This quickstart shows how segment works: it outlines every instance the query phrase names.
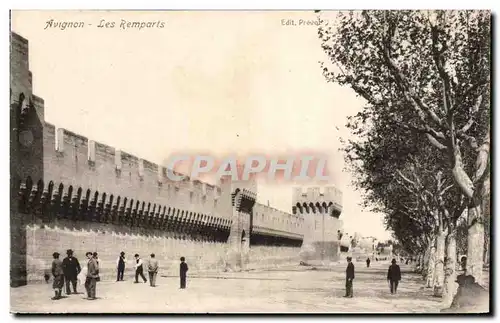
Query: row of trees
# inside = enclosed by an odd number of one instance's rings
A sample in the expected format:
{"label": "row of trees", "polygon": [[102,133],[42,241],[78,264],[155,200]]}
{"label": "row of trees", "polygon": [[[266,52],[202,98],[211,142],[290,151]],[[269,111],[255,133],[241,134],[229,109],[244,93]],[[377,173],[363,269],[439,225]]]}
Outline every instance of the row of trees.
{"label": "row of trees", "polygon": [[485,234],[485,220],[484,211],[489,202],[490,170],[490,11],[356,11],[340,13],[335,21],[322,20],[318,31],[322,46],[331,61],[322,64],[323,73],[327,81],[350,87],[367,102],[361,112],[350,118],[347,125],[354,137],[345,143],[346,161],[355,176],[355,184],[365,192],[365,206],[386,214],[386,226],[393,232],[398,244],[406,253],[417,256],[426,273],[428,287],[433,287],[436,295],[443,296],[445,303],[450,304],[456,289],[455,283],[458,249],[461,245],[460,236],[466,238],[467,272],[481,283],[485,250],[489,245],[489,235]]}

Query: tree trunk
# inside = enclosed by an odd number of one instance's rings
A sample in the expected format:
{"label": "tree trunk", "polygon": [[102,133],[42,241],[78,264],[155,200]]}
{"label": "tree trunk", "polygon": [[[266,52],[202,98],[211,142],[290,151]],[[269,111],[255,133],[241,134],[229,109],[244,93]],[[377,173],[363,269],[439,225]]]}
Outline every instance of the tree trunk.
{"label": "tree trunk", "polygon": [[490,190],[490,177],[488,176],[483,185],[482,208],[484,221],[485,239],[483,262],[485,265],[489,265],[490,257],[490,244],[491,222],[491,210],[490,205],[491,201]]}
{"label": "tree trunk", "polygon": [[487,183],[489,176],[488,168],[489,164],[490,138],[489,127],[481,146],[479,147],[475,165],[473,180],[467,174],[464,167],[460,150],[458,146],[454,147],[453,152],[453,157],[454,165],[452,172],[455,181],[465,196],[469,198],[468,223],[467,256],[467,268],[466,273],[473,276],[478,283],[482,283],[483,258],[484,252],[484,221],[481,208],[482,204],[482,200],[489,189],[489,185]]}
{"label": "tree trunk", "polygon": [[420,254],[417,259],[418,261],[417,260],[417,265],[419,269],[419,273],[422,273],[423,272],[424,262],[424,255],[422,254]]}
{"label": "tree trunk", "polygon": [[476,203],[472,203],[468,211],[468,226],[467,249],[467,264],[466,271],[467,275],[472,275],[475,279],[477,283],[481,284],[482,282],[483,261],[484,249],[484,224],[480,204],[478,200],[474,199]]}
{"label": "tree trunk", "polygon": [[434,277],[434,297],[442,297],[443,292],[443,288],[445,276],[444,269],[444,261],[446,249],[445,247],[447,234],[448,233],[446,229],[440,229],[436,238],[435,266]]}
{"label": "tree trunk", "polygon": [[427,278],[426,287],[429,288],[433,288],[434,286],[435,261],[436,254],[436,250],[434,240],[433,243],[430,248],[427,273]]}
{"label": "tree trunk", "polygon": [[449,308],[456,293],[458,288],[458,284],[456,282],[456,278],[457,274],[456,270],[457,250],[456,231],[454,227],[450,227],[449,232],[446,238],[446,252],[445,271],[445,275],[443,296],[443,302],[446,308]]}
{"label": "tree trunk", "polygon": [[423,278],[426,279],[427,279],[428,271],[428,266],[430,251],[430,247],[427,247],[422,257],[422,261],[421,272]]}
{"label": "tree trunk", "polygon": [[483,262],[485,265],[489,265],[489,252],[490,242],[488,237],[486,240],[484,251]]}

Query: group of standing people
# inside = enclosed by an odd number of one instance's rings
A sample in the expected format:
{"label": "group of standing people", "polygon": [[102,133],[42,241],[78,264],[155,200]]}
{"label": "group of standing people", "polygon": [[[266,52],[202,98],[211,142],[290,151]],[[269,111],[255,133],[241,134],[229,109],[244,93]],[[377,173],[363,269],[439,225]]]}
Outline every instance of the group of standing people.
{"label": "group of standing people", "polygon": [[[148,262],[148,270],[150,285],[152,287],[156,287],[156,279],[159,267],[159,262],[155,257],[155,253],[152,253]],[[139,278],[140,276],[145,284],[147,280],[144,274],[144,262],[140,257],[138,253],[134,255],[135,262],[134,266],[135,272],[135,279],[134,283],[139,283]],[[118,270],[118,275],[122,278],[116,281],[123,281],[124,261],[124,252],[122,252],[119,259]]]}
{"label": "group of standing people", "polygon": [[[153,252],[150,256],[150,259],[148,263],[148,270],[150,281],[150,286],[155,287],[157,272],[158,274],[159,264],[155,258],[155,254]],[[134,254],[134,261],[135,279],[134,283],[139,283],[139,276],[146,284],[147,279],[144,275],[144,263],[138,254]],[[119,256],[116,262],[117,268],[117,277],[116,281],[124,281],[124,273],[126,265],[126,261],[125,252],[122,251]]]}
{"label": "group of standing people", "polygon": [[[154,253],[152,253],[147,263],[147,268],[151,287],[156,287],[156,280],[159,268],[159,263]],[[134,261],[135,279],[134,283],[139,283],[139,276],[145,284],[148,280],[144,274],[144,267],[145,265],[139,254],[134,254]],[[186,286],[186,281],[188,266],[185,261],[185,257],[181,257],[180,260],[179,276],[180,278],[180,288],[185,290]],[[125,254],[122,250],[117,260],[117,281],[123,281],[124,274],[126,262]]]}
{"label": "group of standing people", "polygon": [[[73,250],[69,249],[66,251],[67,256],[62,261],[59,259],[60,255],[58,252],[54,252],[53,255],[52,268],[53,282],[52,286],[55,294],[53,300],[62,299],[62,290],[65,283],[66,287],[66,295],[78,294],[77,289],[79,276],[82,277],[85,275],[85,286],[87,293],[87,299],[92,300],[96,300],[96,291],[97,281],[99,281],[99,268],[98,253],[86,252],[87,261],[87,265],[83,274],[82,272],[82,268],[77,258],[73,254]],[[70,290],[72,286],[73,292]]]}
{"label": "group of standing people", "polygon": [[[71,286],[73,289],[73,294],[78,294],[77,289],[79,279],[85,277],[85,286],[87,293],[87,299],[92,300],[96,300],[96,292],[97,282],[100,281],[99,270],[99,262],[97,252],[87,252],[86,256],[88,260],[86,268],[82,268],[77,258],[73,256],[73,250],[67,249],[67,257],[62,260],[59,259],[60,255],[57,251],[53,253],[52,269],[53,281],[52,285],[55,295],[52,300],[62,299],[62,290],[66,282],[66,294],[71,295]],[[159,263],[154,253],[152,253],[147,263],[147,268],[151,287],[156,287],[156,280],[159,268]],[[144,274],[144,263],[139,254],[135,254],[134,259],[135,279],[134,283],[139,283],[139,276],[145,284],[148,280]],[[126,264],[125,252],[122,251],[116,261],[117,275],[116,281],[123,281]],[[183,256],[181,257],[179,270],[180,284],[180,289],[185,289],[188,267]],[[49,280],[47,275],[46,280]]]}
{"label": "group of standing people", "polygon": [[[387,275],[387,281],[388,281],[391,294],[396,294],[399,283],[401,279],[401,272],[400,268],[397,264],[395,259],[392,259],[391,264],[389,267]],[[353,298],[353,281],[355,277],[355,267],[352,261],[352,257],[347,257],[347,262],[348,264],[346,270],[346,294],[342,297]],[[369,269],[371,260],[370,259],[368,258],[366,262]]]}

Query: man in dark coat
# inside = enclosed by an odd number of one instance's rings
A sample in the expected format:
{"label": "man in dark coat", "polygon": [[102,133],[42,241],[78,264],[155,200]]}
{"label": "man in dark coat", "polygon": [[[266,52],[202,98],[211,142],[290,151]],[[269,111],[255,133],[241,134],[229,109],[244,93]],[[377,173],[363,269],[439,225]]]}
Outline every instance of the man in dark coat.
{"label": "man in dark coat", "polygon": [[401,273],[399,265],[396,264],[396,260],[392,258],[392,263],[388,270],[387,279],[390,285],[390,290],[392,295],[393,294],[397,293],[397,289],[399,282],[401,279]]}
{"label": "man in dark coat", "polygon": [[59,255],[61,255],[57,252],[53,252],[52,270],[52,274],[54,278],[53,285],[55,296],[51,299],[56,300],[57,300],[61,298],[62,289],[64,285],[64,274],[62,261],[59,259]]}
{"label": "man in dark coat", "polygon": [[100,268],[99,263],[98,253],[96,252],[93,253],[93,258],[95,259],[97,266],[98,270],[97,271],[97,275],[96,282],[99,282],[100,281],[99,268]]}
{"label": "man in dark coat", "polygon": [[85,282],[85,286],[87,293],[88,299],[91,300],[95,300],[96,298],[96,291],[97,279],[99,276],[99,269],[97,259],[93,257],[93,256],[92,252],[87,252],[86,255],[88,259],[87,268],[88,268],[87,273],[86,281]]}
{"label": "man in dark coat", "polygon": [[66,294],[69,295],[71,294],[70,283],[72,284],[74,294],[77,294],[77,276],[81,271],[81,267],[77,258],[73,257],[73,252],[70,248],[67,252],[67,257],[63,261],[63,267],[66,285]]}
{"label": "man in dark coat", "polygon": [[188,268],[188,266],[185,262],[185,258],[181,256],[180,261],[181,261],[180,266],[180,287],[181,289],[185,289],[186,287],[186,280]]}
{"label": "man in dark coat", "polygon": [[346,270],[346,295],[343,296],[346,297],[352,298],[353,296],[353,280],[355,277],[354,273],[355,271],[354,265],[352,262],[352,258],[347,256],[347,260],[348,264]]}
{"label": "man in dark coat", "polygon": [[368,269],[370,266],[371,261],[369,257],[368,257],[366,261],[367,267]]}
{"label": "man in dark coat", "polygon": [[125,264],[126,260],[125,257],[125,253],[122,251],[120,254],[120,255],[117,260],[117,282],[119,281],[123,281],[124,272],[125,268]]}

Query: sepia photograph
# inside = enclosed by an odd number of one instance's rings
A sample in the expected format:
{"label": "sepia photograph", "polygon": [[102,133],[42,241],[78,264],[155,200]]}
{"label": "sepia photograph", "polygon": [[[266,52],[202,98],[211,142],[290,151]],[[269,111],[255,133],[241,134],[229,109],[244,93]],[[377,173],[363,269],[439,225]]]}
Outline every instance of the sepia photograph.
{"label": "sepia photograph", "polygon": [[12,314],[314,314],[492,314],[491,279],[492,243],[490,181],[492,35],[492,11],[484,10],[317,10],[209,10],[10,10],[9,56],[10,66],[10,308]]}

